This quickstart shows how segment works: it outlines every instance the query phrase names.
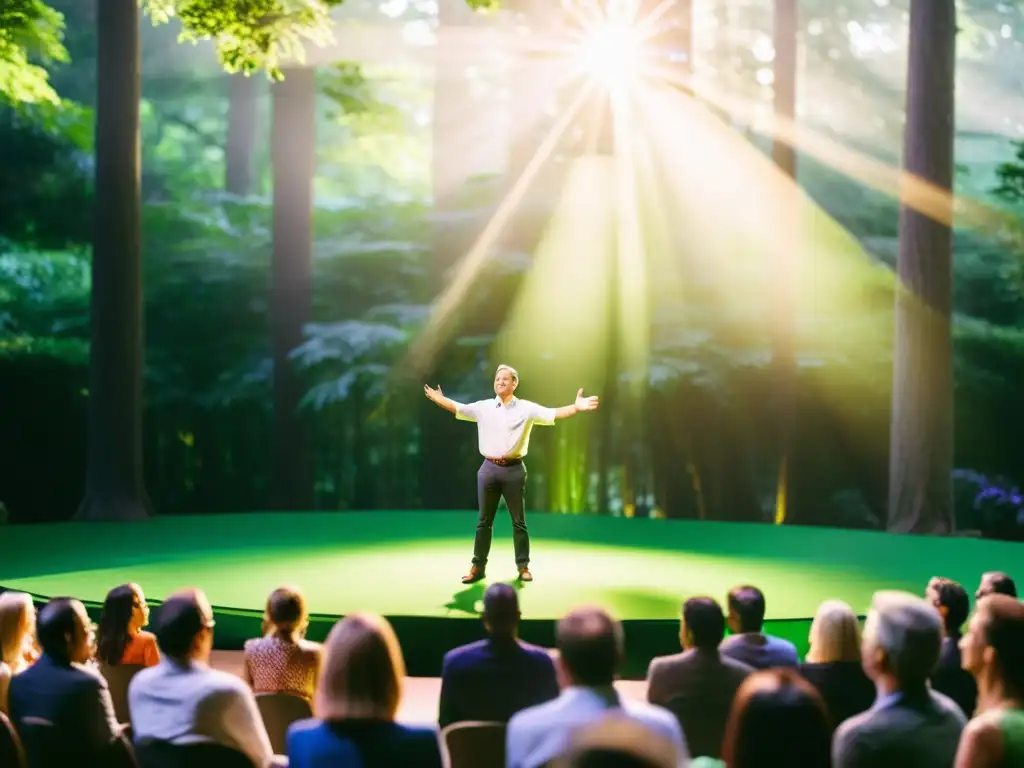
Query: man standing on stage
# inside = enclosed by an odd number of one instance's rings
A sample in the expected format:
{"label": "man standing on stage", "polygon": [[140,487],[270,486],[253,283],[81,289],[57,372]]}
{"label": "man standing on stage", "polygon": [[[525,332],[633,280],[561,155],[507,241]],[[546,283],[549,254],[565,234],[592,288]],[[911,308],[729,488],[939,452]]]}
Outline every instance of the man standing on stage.
{"label": "man standing on stage", "polygon": [[548,426],[583,411],[593,411],[599,406],[597,396],[584,397],[583,388],[579,390],[574,404],[557,408],[548,408],[513,396],[520,381],[517,372],[508,365],[500,365],[497,369],[494,382],[495,398],[466,404],[458,403],[444,396],[439,388],[423,387],[428,399],[452,413],[460,420],[476,422],[478,426],[478,446],[484,460],[478,472],[478,492],[479,514],[471,569],[461,582],[468,584],[483,580],[491,544],[493,523],[500,499],[504,497],[512,519],[515,559],[521,581],[532,581],[529,565],[529,538],[525,521],[524,499],[527,474],[524,462],[532,428],[536,424]]}

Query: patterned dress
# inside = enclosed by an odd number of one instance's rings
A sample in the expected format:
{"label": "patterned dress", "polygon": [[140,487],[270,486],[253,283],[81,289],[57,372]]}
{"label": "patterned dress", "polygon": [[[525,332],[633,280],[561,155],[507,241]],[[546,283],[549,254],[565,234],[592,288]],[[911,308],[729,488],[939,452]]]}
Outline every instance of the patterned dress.
{"label": "patterned dress", "polygon": [[311,701],[314,694],[320,659],[320,645],[306,640],[295,642],[275,636],[268,636],[246,641],[244,648],[245,675],[255,693],[288,693]]}

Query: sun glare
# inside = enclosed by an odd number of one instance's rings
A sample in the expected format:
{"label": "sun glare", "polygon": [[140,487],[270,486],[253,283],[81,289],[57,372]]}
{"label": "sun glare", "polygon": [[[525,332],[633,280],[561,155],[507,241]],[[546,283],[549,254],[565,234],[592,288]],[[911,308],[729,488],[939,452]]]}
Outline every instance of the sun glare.
{"label": "sun glare", "polygon": [[588,30],[580,45],[579,54],[584,71],[601,84],[608,87],[621,85],[636,75],[642,50],[642,43],[637,29],[632,24],[605,21]]}

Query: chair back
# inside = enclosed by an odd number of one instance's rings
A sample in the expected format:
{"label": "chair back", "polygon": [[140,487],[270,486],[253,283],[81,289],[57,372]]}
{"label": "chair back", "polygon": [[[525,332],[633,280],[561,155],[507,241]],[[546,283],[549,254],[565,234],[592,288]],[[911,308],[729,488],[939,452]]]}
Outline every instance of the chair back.
{"label": "chair back", "polygon": [[163,741],[151,740],[144,740],[135,744],[135,756],[139,768],[255,768],[252,762],[245,754],[220,744],[210,743],[197,743],[178,745]]}
{"label": "chair back", "polygon": [[278,692],[257,694],[255,698],[265,727],[267,731],[274,753],[282,755],[286,754],[286,739],[289,726],[294,722],[312,717],[312,711],[310,703],[304,698],[286,693]]}
{"label": "chair back", "polygon": [[20,738],[6,715],[0,712],[0,766],[11,766],[11,768],[27,768],[27,762],[25,754]]}
{"label": "chair back", "polygon": [[129,664],[109,665],[102,661],[99,665],[99,669],[108,686],[117,720],[121,723],[130,723],[130,714],[128,704],[128,691],[129,685],[134,676],[145,667],[137,664]]}
{"label": "chair back", "polygon": [[506,755],[505,750],[506,724],[497,722],[456,722],[444,728],[441,735],[444,748],[448,755],[450,768],[504,768]]}
{"label": "chair back", "polygon": [[666,707],[674,714],[685,734],[690,755],[720,758],[726,726],[736,691],[730,688],[710,690],[699,696],[683,696],[672,698]]}

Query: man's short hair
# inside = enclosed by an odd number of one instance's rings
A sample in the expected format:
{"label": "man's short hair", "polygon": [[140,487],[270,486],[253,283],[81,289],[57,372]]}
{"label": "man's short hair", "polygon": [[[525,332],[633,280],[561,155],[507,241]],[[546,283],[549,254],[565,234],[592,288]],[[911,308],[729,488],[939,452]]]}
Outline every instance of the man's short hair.
{"label": "man's short hair", "polygon": [[723,639],[725,630],[725,619],[721,606],[712,597],[694,597],[685,601],[682,608],[682,616],[687,631],[691,636],[694,647],[706,650],[716,649]]}
{"label": "man's short hair", "polygon": [[953,636],[959,634],[960,629],[967,620],[970,610],[969,598],[962,585],[948,578],[936,577],[931,579],[928,585],[928,591],[934,593],[937,608],[946,608],[946,613],[943,620],[948,635]]}
{"label": "man's short hair", "polygon": [[600,607],[574,609],[559,621],[556,632],[557,645],[562,662],[576,683],[582,686],[595,687],[611,685],[623,654],[623,635],[621,625]]}
{"label": "man's short hair", "polygon": [[990,591],[982,594],[979,588],[979,598],[983,594],[1000,594],[1014,597],[1018,596],[1017,589],[1014,581],[1007,573],[996,571],[984,573],[981,581],[988,584]]}
{"label": "man's short hair", "polygon": [[204,611],[205,596],[198,590],[190,590],[174,594],[161,605],[153,627],[159,649],[167,656],[180,659],[188,656],[196,637],[202,630],[212,627],[212,622]]}
{"label": "man's short hair", "polygon": [[78,601],[69,597],[57,597],[48,601],[39,612],[36,623],[36,634],[40,647],[48,656],[60,660],[66,660],[68,656],[68,636],[74,637],[77,629],[77,623],[76,618]]}
{"label": "man's short hair", "polygon": [[493,632],[500,634],[513,630],[519,624],[520,612],[517,592],[510,584],[499,582],[490,585],[483,596],[483,618],[488,624]]}
{"label": "man's short hair", "polygon": [[511,375],[513,381],[518,383],[519,379],[518,372],[510,366],[505,364],[502,364],[497,367],[495,374],[495,378],[502,370],[508,371]]}
{"label": "man's short hair", "polygon": [[882,649],[887,657],[887,671],[896,677],[902,689],[923,686],[935,669],[938,662],[942,637],[942,626],[939,614],[928,601],[905,592],[881,591],[875,594],[864,628],[864,644]]}
{"label": "man's short hair", "polygon": [[728,595],[728,606],[730,611],[736,615],[739,621],[739,631],[744,633],[749,632],[760,632],[763,626],[765,613],[765,599],[763,593],[756,587],[749,585],[744,585],[733,588]]}

